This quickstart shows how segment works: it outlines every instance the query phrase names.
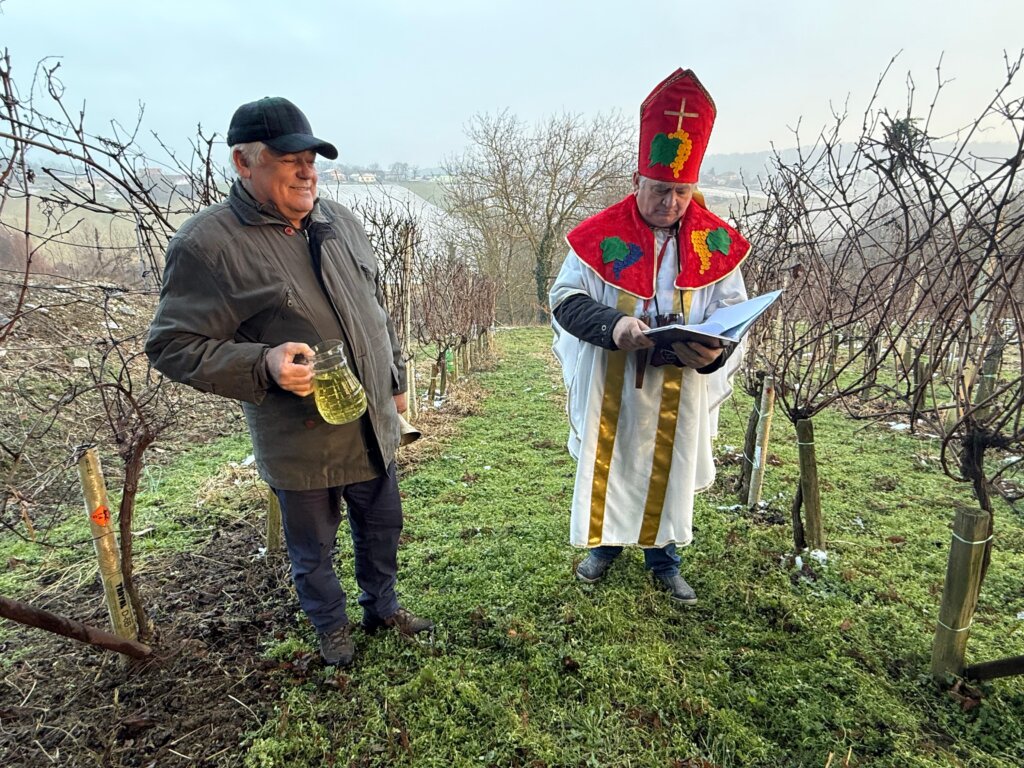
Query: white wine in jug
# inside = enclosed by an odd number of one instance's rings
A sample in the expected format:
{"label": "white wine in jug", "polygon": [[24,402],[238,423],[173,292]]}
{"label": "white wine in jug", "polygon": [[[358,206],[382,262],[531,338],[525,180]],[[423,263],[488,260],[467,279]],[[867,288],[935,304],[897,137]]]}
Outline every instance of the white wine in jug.
{"label": "white wine in jug", "polygon": [[345,424],[358,418],[366,411],[367,403],[365,391],[349,370],[344,368],[314,374],[314,396],[317,407],[324,420],[331,424]]}

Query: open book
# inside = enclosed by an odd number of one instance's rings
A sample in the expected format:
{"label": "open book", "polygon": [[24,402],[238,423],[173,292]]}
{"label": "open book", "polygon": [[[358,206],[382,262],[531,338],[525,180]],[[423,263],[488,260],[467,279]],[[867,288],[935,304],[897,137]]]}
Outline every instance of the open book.
{"label": "open book", "polygon": [[674,324],[650,329],[643,333],[658,345],[666,347],[676,342],[694,341],[711,347],[726,346],[738,343],[757,319],[768,309],[781,294],[782,290],[776,290],[753,298],[743,302],[718,309],[702,323],[689,325]]}

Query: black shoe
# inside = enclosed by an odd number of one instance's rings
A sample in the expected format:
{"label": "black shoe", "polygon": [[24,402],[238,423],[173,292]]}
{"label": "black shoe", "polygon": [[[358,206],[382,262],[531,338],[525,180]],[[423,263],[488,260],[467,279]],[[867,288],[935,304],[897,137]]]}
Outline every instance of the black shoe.
{"label": "black shoe", "polygon": [[406,609],[400,607],[395,613],[384,619],[365,613],[362,623],[362,627],[367,634],[372,634],[383,627],[393,628],[403,635],[410,636],[426,631],[433,630],[434,626],[433,622],[427,619],[418,617]]}
{"label": "black shoe", "polygon": [[653,579],[655,586],[669,593],[670,598],[675,602],[682,605],[693,605],[697,603],[697,596],[695,592],[685,580],[679,574],[667,575],[662,575],[654,574]]}
{"label": "black shoe", "polygon": [[354,644],[351,638],[351,629],[347,622],[334,631],[326,633],[318,633],[321,654],[325,663],[334,666],[348,666],[352,662],[354,654]]}
{"label": "black shoe", "polygon": [[591,553],[577,566],[576,573],[576,578],[585,583],[591,584],[597,582],[603,577],[613,561],[595,555]]}

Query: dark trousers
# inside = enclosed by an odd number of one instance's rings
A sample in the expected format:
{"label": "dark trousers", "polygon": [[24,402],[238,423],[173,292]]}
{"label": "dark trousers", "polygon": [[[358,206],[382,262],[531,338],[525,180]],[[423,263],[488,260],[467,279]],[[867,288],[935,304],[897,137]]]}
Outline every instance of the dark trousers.
{"label": "dark trousers", "polygon": [[292,576],[301,606],[318,632],[330,632],[347,623],[346,596],[335,571],[333,559],[337,533],[341,521],[340,500],[346,502],[353,545],[355,580],[361,591],[358,601],[368,617],[387,618],[399,609],[395,587],[397,572],[397,549],[403,521],[397,481],[396,465],[393,461],[383,475],[368,481],[330,488],[302,491],[274,490],[280,502],[285,539],[291,565]]}
{"label": "dark trousers", "polygon": [[[661,548],[644,548],[645,566],[656,575],[665,576],[671,576],[679,573],[679,566],[681,559],[677,553],[677,546],[673,543]],[[590,554],[605,560],[613,560],[622,552],[623,546],[599,546],[591,549]]]}

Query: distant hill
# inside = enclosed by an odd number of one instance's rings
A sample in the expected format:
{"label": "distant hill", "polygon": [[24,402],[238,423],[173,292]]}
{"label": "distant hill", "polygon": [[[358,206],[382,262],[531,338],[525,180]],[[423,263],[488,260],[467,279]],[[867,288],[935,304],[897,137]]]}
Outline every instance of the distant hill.
{"label": "distant hill", "polygon": [[443,209],[445,208],[445,197],[441,186],[438,182],[427,180],[411,180],[407,181],[398,181],[393,184],[407,189],[433,205]]}
{"label": "distant hill", "polygon": [[[774,156],[774,152],[768,150],[759,152],[714,154],[706,155],[701,166],[702,176],[707,175],[712,177],[732,173],[743,174],[749,183],[759,174],[763,173]],[[1009,142],[978,142],[970,145],[971,154],[980,158],[1007,158],[1017,152],[1017,146]],[[798,151],[795,147],[779,151],[783,162],[790,163],[797,161]],[[935,149],[940,152],[949,151],[954,146],[952,142],[935,142]],[[844,154],[852,151],[854,144],[844,143],[839,146]],[[811,145],[803,147],[805,154],[813,150]]]}

